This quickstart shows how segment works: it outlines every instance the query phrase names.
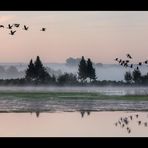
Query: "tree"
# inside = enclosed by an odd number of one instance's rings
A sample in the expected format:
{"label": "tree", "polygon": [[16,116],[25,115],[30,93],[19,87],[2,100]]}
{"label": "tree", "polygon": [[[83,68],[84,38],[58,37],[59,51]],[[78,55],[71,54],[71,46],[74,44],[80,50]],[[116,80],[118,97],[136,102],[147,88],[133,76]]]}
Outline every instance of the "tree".
{"label": "tree", "polygon": [[124,76],[124,78],[127,83],[131,83],[132,79],[132,76],[130,71],[128,72],[126,72]]}
{"label": "tree", "polygon": [[148,84],[148,73],[145,75],[141,76],[142,85],[143,84]]}
{"label": "tree", "polygon": [[39,56],[37,56],[36,61],[34,63],[35,72],[35,76],[37,80],[40,80],[44,77],[45,73],[44,75],[45,69],[46,68],[44,68]]}
{"label": "tree", "polygon": [[141,81],[141,74],[140,70],[135,69],[132,74],[134,82],[136,83],[140,83]]}
{"label": "tree", "polygon": [[76,75],[75,75],[71,73],[64,73],[63,75],[59,76],[57,80],[59,81],[57,82],[61,85],[66,84],[71,84],[72,85],[77,83],[77,79]]}
{"label": "tree", "polygon": [[84,57],[83,55],[79,65],[78,70],[78,78],[83,82],[86,80],[87,76],[87,66],[86,62],[84,58]]}
{"label": "tree", "polygon": [[66,65],[71,66],[77,66],[79,63],[81,59],[79,58],[75,58],[77,59],[70,57],[67,59],[66,60]]}
{"label": "tree", "polygon": [[27,69],[26,72],[26,76],[24,77],[28,80],[34,80],[35,78],[35,68],[33,62],[33,60],[31,59]]}
{"label": "tree", "polygon": [[36,61],[35,60],[34,65],[32,59],[31,60],[28,66],[28,69],[26,71],[26,80],[31,80],[37,84],[48,84],[51,80],[52,82],[52,78],[51,77],[43,65],[41,61],[39,56],[37,56]]}
{"label": "tree", "polygon": [[96,80],[96,76],[95,69],[94,70],[93,65],[90,59],[91,58],[88,58],[87,63],[87,76],[90,80],[90,83],[92,79],[95,80]]}
{"label": "tree", "polygon": [[37,56],[36,61],[34,63],[35,74],[35,78],[37,83],[44,83],[42,82],[47,83],[48,83],[49,80],[51,80],[51,77],[46,70],[41,61],[39,56]]}

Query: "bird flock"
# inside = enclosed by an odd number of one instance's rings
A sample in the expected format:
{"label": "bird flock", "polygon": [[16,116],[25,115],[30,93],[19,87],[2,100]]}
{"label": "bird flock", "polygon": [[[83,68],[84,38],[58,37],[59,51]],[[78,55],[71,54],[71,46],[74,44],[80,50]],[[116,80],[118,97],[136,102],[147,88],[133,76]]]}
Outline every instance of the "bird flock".
{"label": "bird flock", "polygon": [[148,122],[147,121],[143,121],[140,119],[140,115],[138,114],[133,114],[135,115],[131,115],[126,117],[120,117],[120,119],[116,122],[115,123],[116,128],[117,127],[121,127],[121,128],[126,130],[128,134],[129,133],[130,134],[131,133],[131,129],[130,124],[131,122],[135,121],[135,123],[139,126],[141,126],[148,127]]}
{"label": "bird flock", "polygon": [[[15,24],[8,24],[7,26],[1,25],[0,24],[0,29],[3,28],[4,29],[5,28],[10,30],[9,34],[12,35],[14,35],[16,33],[16,29],[19,28],[21,28],[21,25],[17,23],[13,23]],[[25,25],[23,25],[22,30],[28,31],[29,30],[29,26]],[[40,31],[44,31],[42,32],[46,31],[46,28],[43,27],[43,29],[42,27]]]}
{"label": "bird flock", "polygon": [[116,61],[122,66],[126,68],[129,67],[129,68],[133,68],[139,70],[139,66],[142,66],[144,64],[148,64],[148,60],[143,61],[145,62],[140,62],[137,64],[135,64],[131,63],[132,58],[133,59],[131,55],[130,54],[126,54],[127,59],[124,60],[119,58],[115,58],[115,62]]}

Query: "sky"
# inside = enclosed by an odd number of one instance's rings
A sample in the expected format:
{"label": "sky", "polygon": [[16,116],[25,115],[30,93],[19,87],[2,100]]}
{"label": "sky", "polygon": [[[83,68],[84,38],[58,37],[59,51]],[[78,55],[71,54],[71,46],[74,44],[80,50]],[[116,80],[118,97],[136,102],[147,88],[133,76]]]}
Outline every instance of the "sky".
{"label": "sky", "polygon": [[[64,63],[67,58],[70,57],[79,58],[83,56],[87,59],[87,58],[91,58],[93,62],[99,63],[100,62],[104,64],[115,63],[114,59],[117,57],[125,59],[128,52],[132,55],[134,62],[138,62],[143,60],[148,59],[148,11],[0,11],[0,25],[4,25],[5,28],[0,28],[0,63],[13,63],[20,62],[24,63],[28,62],[31,58],[35,59],[38,54],[44,63]],[[20,28],[14,28],[11,30],[16,30],[16,32],[13,36],[9,34],[10,30],[7,27],[8,24],[13,24],[16,23],[20,23]],[[23,30],[23,25],[30,26],[28,31]],[[48,29],[44,32],[41,32],[40,29],[44,27]]]}

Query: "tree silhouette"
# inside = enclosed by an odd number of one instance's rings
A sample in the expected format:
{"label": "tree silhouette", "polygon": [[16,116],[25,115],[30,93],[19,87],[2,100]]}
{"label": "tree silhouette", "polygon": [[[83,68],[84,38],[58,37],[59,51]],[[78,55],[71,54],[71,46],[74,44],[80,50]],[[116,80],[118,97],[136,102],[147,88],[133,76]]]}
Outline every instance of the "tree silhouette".
{"label": "tree silhouette", "polygon": [[130,71],[128,72],[126,72],[124,76],[124,78],[127,83],[131,83],[132,81],[132,75]]}
{"label": "tree silhouette", "polygon": [[80,82],[84,82],[86,80],[87,76],[87,65],[83,55],[79,65],[78,70],[78,78],[82,81]]}
{"label": "tree silhouette", "polygon": [[27,69],[26,72],[26,74],[25,78],[30,81],[34,80],[35,78],[35,68],[33,62],[33,60],[31,59]]}
{"label": "tree silhouette", "polygon": [[145,75],[141,76],[141,80],[142,82],[140,83],[144,84],[148,84],[148,73]]}
{"label": "tree silhouette", "polygon": [[132,74],[134,82],[136,83],[140,83],[141,81],[141,73],[139,69],[135,69]]}
{"label": "tree silhouette", "polygon": [[43,65],[41,61],[39,56],[37,56],[36,61],[35,60],[34,65],[32,59],[31,60],[28,66],[28,69],[26,71],[26,77],[25,75],[26,80],[32,81],[36,83],[34,84],[47,84],[52,81],[52,79],[48,72],[47,72],[45,67]]}
{"label": "tree silhouette", "polygon": [[43,83],[41,82],[48,83],[46,82],[51,80],[51,77],[46,70],[46,69],[43,65],[41,61],[39,56],[37,56],[36,61],[34,63],[35,74],[35,78],[37,83]]}
{"label": "tree silhouette", "polygon": [[57,80],[58,80],[58,82],[60,85],[67,84],[73,85],[77,83],[77,79],[76,75],[75,75],[71,73],[64,73],[64,74],[59,76]]}
{"label": "tree silhouette", "polygon": [[87,76],[90,80],[90,83],[92,79],[95,80],[96,80],[96,76],[95,69],[94,70],[93,65],[90,59],[91,58],[88,58],[87,63]]}

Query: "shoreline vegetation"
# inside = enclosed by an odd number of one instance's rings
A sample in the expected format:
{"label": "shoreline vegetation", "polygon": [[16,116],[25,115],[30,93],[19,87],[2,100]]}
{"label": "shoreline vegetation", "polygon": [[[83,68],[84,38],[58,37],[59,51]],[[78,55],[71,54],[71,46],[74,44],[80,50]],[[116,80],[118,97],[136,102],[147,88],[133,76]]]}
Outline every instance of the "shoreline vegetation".
{"label": "shoreline vegetation", "polygon": [[54,100],[88,100],[116,100],[116,101],[120,100],[125,101],[123,100],[130,101],[148,101],[148,95],[143,94],[143,95],[124,95],[106,95],[102,93],[90,92],[56,92],[40,92],[42,91],[34,92],[28,92],[16,91],[12,92],[0,91],[0,100],[5,98],[8,99],[17,99],[24,100],[28,99],[35,100],[40,99],[41,101]]}
{"label": "shoreline vegetation", "polygon": [[135,69],[132,74],[128,71],[127,71],[124,76],[125,81],[121,81],[103,80],[101,81],[97,78],[95,68],[92,66],[94,65],[90,58],[89,57],[86,61],[83,55],[81,59],[79,59],[78,70],[77,74],[69,73],[65,73],[58,76],[49,74],[46,67],[45,68],[39,56],[37,56],[35,62],[31,59],[25,72],[25,76],[23,78],[7,79],[0,79],[0,86],[62,86],[60,87],[67,86],[79,86],[84,87],[91,86],[89,87],[98,86],[140,86],[138,85],[144,86],[148,86],[148,74],[146,75],[141,75],[141,73],[139,69]]}

